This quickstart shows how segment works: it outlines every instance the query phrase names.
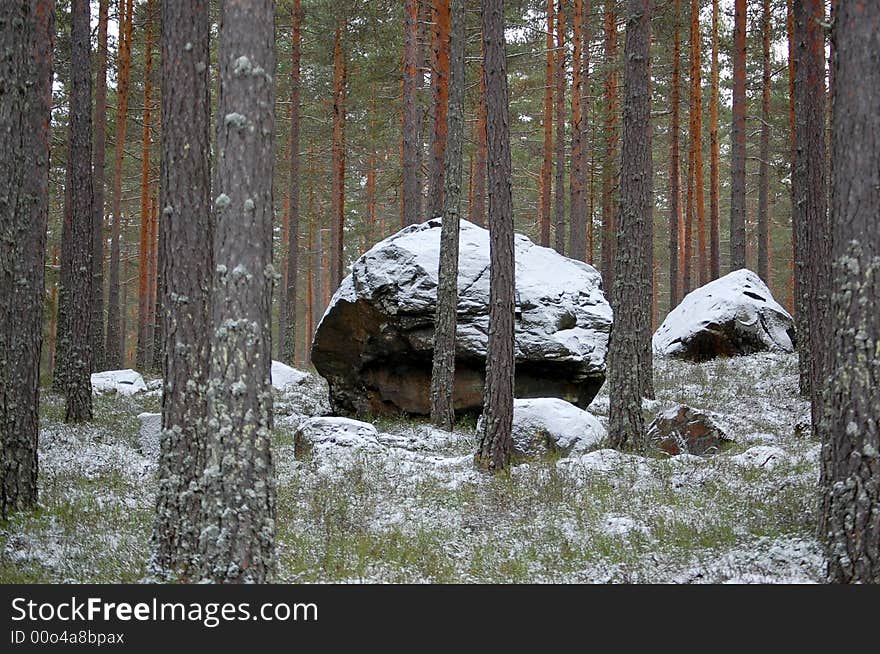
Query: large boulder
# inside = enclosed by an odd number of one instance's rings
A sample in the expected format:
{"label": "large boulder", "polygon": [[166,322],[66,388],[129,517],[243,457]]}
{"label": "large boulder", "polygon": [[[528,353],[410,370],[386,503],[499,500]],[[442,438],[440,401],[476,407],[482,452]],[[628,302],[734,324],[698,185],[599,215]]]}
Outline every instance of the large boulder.
{"label": "large boulder", "polygon": [[655,354],[697,361],[704,361],[720,356],[744,355],[762,351],[789,352],[794,351],[795,337],[794,323],[790,314],[775,301],[769,289],[754,272],[740,268],[689,293],[675,309],[671,311],[653,336],[653,349]]}
{"label": "large boulder", "polygon": [[[313,365],[329,382],[331,403],[335,412],[365,415],[428,414],[430,410],[430,381],[438,276],[441,218],[408,227],[374,246],[353,264],[351,274],[339,285],[316,331],[312,353]],[[561,397],[585,409],[604,381],[607,346],[613,313],[602,292],[600,274],[590,265],[563,257],[551,249],[537,246],[524,236],[515,235],[516,332],[516,397]],[[462,220],[460,232],[456,350],[456,373],[453,394],[456,411],[477,411],[481,410],[488,327],[489,265],[489,231]]]}
{"label": "large boulder", "polygon": [[[512,434],[514,452],[521,457],[530,458],[553,452],[566,456],[585,451],[601,442],[607,435],[606,429],[597,418],[590,413],[558,398],[514,399]],[[481,431],[483,416],[481,417],[476,430]]]}
{"label": "large boulder", "polygon": [[93,394],[102,394],[110,392],[114,392],[119,395],[126,395],[128,396],[147,391],[147,386],[141,374],[131,369],[126,369],[122,370],[113,370],[100,372],[91,374],[91,382]]}
{"label": "large boulder", "polygon": [[647,430],[647,438],[650,443],[671,456],[682,454],[705,456],[716,454],[732,442],[713,420],[705,413],[688,406],[676,404],[657,415]]}

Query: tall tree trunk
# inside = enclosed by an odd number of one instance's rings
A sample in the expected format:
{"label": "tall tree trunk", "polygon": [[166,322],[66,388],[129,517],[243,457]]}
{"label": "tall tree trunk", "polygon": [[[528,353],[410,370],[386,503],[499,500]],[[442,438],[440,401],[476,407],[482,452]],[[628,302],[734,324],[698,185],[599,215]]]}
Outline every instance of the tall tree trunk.
{"label": "tall tree trunk", "polygon": [[556,13],[556,60],[555,71],[556,95],[555,99],[556,107],[556,144],[555,151],[556,159],[554,247],[559,254],[564,254],[565,236],[565,125],[565,97],[566,75],[565,50],[565,23],[564,0],[559,0]]}
{"label": "tall tree trunk", "polygon": [[447,123],[446,118],[448,107],[450,60],[449,38],[450,30],[450,0],[432,0],[433,16],[432,43],[432,68],[431,83],[433,98],[433,127],[431,139],[428,181],[427,215],[430,219],[443,214],[444,171],[445,152],[447,140]]}
{"label": "tall tree trunk", "polygon": [[[54,0],[10,0],[0,11],[0,98],[0,153],[0,187],[6,191],[0,195],[0,367],[0,516],[4,521],[10,512],[35,507],[38,497],[39,374],[42,339],[46,238],[48,214],[49,151],[52,95],[54,20]],[[82,40],[82,19],[78,18],[73,36]],[[82,71],[73,90],[81,95]],[[73,44],[77,54],[82,54],[82,42]]]}
{"label": "tall tree trunk", "polygon": [[[214,270],[213,253],[214,224],[211,213],[210,152],[209,3],[162,0],[161,25],[161,95],[162,137],[161,141],[159,251],[157,287],[158,341],[154,346],[163,361],[164,388],[162,412],[162,435],[158,467],[157,513],[153,531],[154,567],[159,575],[186,581],[196,579],[199,571],[197,561],[202,488],[200,477],[205,465],[207,388],[212,333],[210,284]],[[228,196],[218,191],[216,202],[222,204]]]}
{"label": "tall tree trunk", "polygon": [[746,237],[745,228],[746,206],[745,196],[746,148],[746,0],[735,0],[733,60],[733,120],[731,134],[731,168],[730,269],[735,270],[746,267]]}
{"label": "tall tree trunk", "polygon": [[152,0],[147,0],[146,11],[144,70],[144,99],[142,149],[140,244],[139,255],[138,326],[136,365],[138,370],[145,370],[147,365],[147,350],[149,346],[149,291],[149,275],[151,204],[150,173],[151,118],[152,26]]}
{"label": "tall tree trunk", "polygon": [[619,106],[618,93],[617,47],[617,29],[616,0],[605,0],[604,15],[603,19],[605,40],[604,49],[605,70],[604,91],[605,118],[604,131],[605,146],[602,167],[602,187],[601,192],[602,214],[602,253],[601,268],[606,296],[611,297],[614,291],[614,250],[617,232],[614,199],[614,194],[618,184],[618,158],[617,153],[618,139],[617,115]]}
{"label": "tall tree trunk", "polygon": [[[216,223],[214,246],[216,262],[213,291],[213,334],[208,412],[211,428],[208,439],[202,529],[200,543],[203,577],[219,583],[264,583],[274,569],[275,493],[271,451],[272,403],[270,372],[271,342],[272,250],[275,107],[274,86],[275,65],[274,0],[254,0],[246,4],[230,1],[222,3],[219,33],[219,115],[226,119],[218,121],[216,187],[224,201],[215,203]],[[248,511],[229,511],[243,499],[247,498]]]}
{"label": "tall tree trunk", "polygon": [[487,155],[486,126],[487,119],[486,112],[486,90],[485,81],[483,43],[481,37],[480,44],[479,88],[480,92],[477,119],[475,125],[476,154],[473,165],[474,169],[472,177],[473,201],[469,207],[470,211],[469,220],[480,226],[485,226],[486,206],[485,208],[486,192]]}
{"label": "tall tree trunk", "polygon": [[649,353],[651,310],[652,231],[652,209],[653,201],[652,180],[650,102],[650,39],[651,0],[629,0],[624,57],[624,92],[621,188],[619,237],[615,257],[615,291],[612,297],[615,311],[615,322],[610,341],[608,354],[609,410],[609,442],[618,449],[626,444],[641,445],[644,437],[644,420],[642,410],[642,399],[649,384],[648,375],[651,370],[650,356],[646,362],[644,354]]}
{"label": "tall tree trunk", "polygon": [[462,167],[463,109],[465,78],[465,31],[464,0],[451,0],[449,103],[447,117],[447,141],[445,155],[445,182],[443,216],[441,234],[438,295],[436,312],[431,384],[431,422],[446,431],[452,431],[455,416],[453,395],[455,374],[455,347],[458,294],[457,288]]}
{"label": "tall tree trunk", "polygon": [[342,44],[344,25],[340,20],[336,26],[334,50],[334,75],[333,128],[331,152],[332,162],[332,173],[331,194],[332,212],[330,263],[330,284],[334,290],[339,286],[343,278],[344,262],[344,181],[345,169],[344,152],[345,90],[344,57]]}
{"label": "tall tree trunk", "polygon": [[487,93],[488,179],[490,248],[490,275],[489,328],[484,403],[484,424],[474,462],[477,469],[493,472],[509,467],[512,448],[512,431],[514,376],[514,325],[515,297],[514,224],[512,204],[508,90],[504,25],[504,0],[482,0],[481,7]]}
{"label": "tall tree trunk", "polygon": [[104,227],[105,182],[107,103],[107,66],[108,42],[109,0],[99,0],[97,67],[95,103],[93,181],[95,194],[94,203],[95,217],[93,221],[93,255],[92,312],[91,341],[93,367],[96,371],[103,370],[105,357],[104,310],[104,248],[105,242]]}
{"label": "tall tree trunk", "polygon": [[[880,115],[876,109],[880,104],[880,4],[868,2],[841,2],[836,5],[833,32],[834,105],[832,128],[831,214],[834,276],[830,307],[828,374],[824,384],[826,407],[820,429],[823,442],[822,486],[824,494],[821,537],[825,540],[830,581],[838,583],[880,583],[880,457],[880,424],[880,395],[877,391],[877,372],[880,366],[880,220]],[[822,7],[814,7],[817,16]]]}
{"label": "tall tree trunk", "polygon": [[546,247],[550,247],[550,236],[552,176],[553,122],[553,96],[555,59],[554,54],[554,37],[555,9],[554,0],[547,0],[546,34],[546,58],[543,125],[544,142],[543,147],[543,159],[540,177],[540,245]]}
{"label": "tall tree trunk", "polygon": [[710,103],[710,211],[710,273],[711,279],[717,279],[720,275],[720,239],[719,164],[718,115],[719,105],[719,34],[719,11],[718,0],[712,0],[711,90]]}
{"label": "tall tree trunk", "polygon": [[[789,284],[791,296],[791,311],[797,324],[801,296],[797,277],[796,262],[798,258],[797,227],[795,223],[795,200],[796,196],[794,176],[793,172],[795,163],[795,94],[794,90],[795,82],[794,22],[793,15],[792,0],[787,0],[786,27],[787,32],[788,60],[787,67],[789,91],[789,159],[791,174],[790,194],[791,212],[791,254],[789,276]],[[803,392],[806,377],[805,366],[801,366],[801,387]]]}
{"label": "tall tree trunk", "polygon": [[155,363],[154,344],[155,310],[156,306],[155,293],[155,287],[157,256],[157,246],[156,242],[157,228],[158,199],[154,190],[150,190],[150,217],[148,235],[149,247],[147,263],[148,267],[147,302],[147,322],[146,369],[152,371],[156,369]]}
{"label": "tall tree trunk", "polygon": [[[59,283],[57,278],[53,283],[49,293],[49,337],[47,357],[48,363],[48,375],[51,379],[54,371],[55,357],[55,349],[57,333],[58,295]],[[52,258],[51,263],[53,268],[57,269],[59,265],[59,249],[57,245],[52,245]]]}
{"label": "tall tree trunk", "polygon": [[673,58],[671,104],[671,142],[669,204],[670,209],[669,218],[669,307],[670,311],[678,305],[681,299],[680,278],[680,261],[681,253],[679,249],[680,231],[682,217],[679,201],[681,192],[679,143],[680,133],[680,29],[680,0],[674,0],[673,51]]}
{"label": "tall tree trunk", "polygon": [[589,85],[588,75],[589,55],[589,23],[590,1],[586,0],[586,12],[584,6],[584,0],[574,0],[572,22],[573,31],[572,92],[572,135],[570,187],[570,222],[569,257],[587,262],[587,212],[585,188],[588,144],[585,115],[587,108],[584,101],[588,96],[585,90]]}
{"label": "tall tree trunk", "polygon": [[296,364],[296,338],[297,318],[296,314],[299,255],[298,237],[299,233],[299,208],[300,186],[299,163],[300,82],[301,34],[303,15],[300,0],[294,0],[293,7],[291,70],[291,115],[288,194],[290,215],[288,239],[287,243],[288,253],[286,264],[286,302],[283,310],[285,314],[282,361],[292,366]]}
{"label": "tall tree trunk", "polygon": [[795,180],[798,239],[803,257],[798,263],[804,312],[799,321],[799,354],[809,362],[807,368],[809,376],[807,387],[812,406],[812,422],[815,434],[823,416],[821,391],[826,369],[825,361],[830,337],[827,326],[831,251],[831,226],[828,221],[826,195],[826,135],[824,8],[824,0],[795,0],[793,7],[795,38],[796,161],[793,173]]}
{"label": "tall tree trunk", "polygon": [[690,142],[693,154],[694,175],[693,179],[695,207],[697,222],[697,254],[699,281],[701,286],[709,281],[708,253],[706,228],[703,174],[702,135],[703,128],[702,113],[702,84],[701,51],[702,44],[699,18],[700,0],[692,0],[690,40],[692,96],[690,110],[693,117],[691,138]]}
{"label": "tall tree trunk", "polygon": [[67,256],[62,259],[62,280],[61,299],[67,332],[64,390],[66,402],[65,422],[76,422],[92,420],[92,409],[90,329],[91,322],[93,235],[92,229],[93,215],[91,105],[91,76],[89,67],[75,64],[90,61],[89,0],[74,0],[71,9],[71,77],[69,138],[70,200],[70,220],[62,234],[62,240],[68,241]]}
{"label": "tall tree trunk", "polygon": [[123,363],[123,332],[121,328],[120,283],[120,260],[122,212],[122,171],[127,124],[130,83],[132,21],[132,0],[119,0],[119,44],[117,56],[117,75],[115,152],[112,209],[111,244],[109,271],[108,311],[105,348],[106,366],[110,369],[122,368]]}
{"label": "tall tree trunk", "polygon": [[418,42],[419,26],[418,18],[419,8],[419,0],[406,0],[404,19],[404,67],[403,90],[403,131],[402,158],[403,178],[402,201],[402,227],[420,222],[422,196],[421,187],[421,113],[418,100],[418,91],[421,84],[420,58]]}
{"label": "tall tree trunk", "polygon": [[758,225],[757,226],[758,274],[768,286],[772,288],[772,278],[770,268],[769,254],[770,238],[768,209],[769,197],[769,177],[770,101],[771,72],[770,67],[770,0],[762,0],[761,30],[762,34],[762,94],[761,117],[762,122],[760,140]]}

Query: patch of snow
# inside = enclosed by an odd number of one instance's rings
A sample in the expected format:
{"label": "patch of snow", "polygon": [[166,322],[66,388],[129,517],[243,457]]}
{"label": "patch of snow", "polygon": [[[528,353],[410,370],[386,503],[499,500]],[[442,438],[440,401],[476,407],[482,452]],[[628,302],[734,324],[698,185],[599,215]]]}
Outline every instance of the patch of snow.
{"label": "patch of snow", "polygon": [[309,373],[298,370],[274,359],[271,363],[271,382],[273,387],[280,391],[284,391],[289,390],[289,387],[298,385],[309,378]]}
{"label": "patch of snow", "polygon": [[120,395],[130,396],[147,390],[147,387],[141,374],[131,369],[126,369],[122,370],[114,370],[95,373],[91,374],[91,381],[93,393],[100,394],[113,391]]}
{"label": "patch of snow", "polygon": [[772,446],[761,445],[749,448],[744,452],[738,455],[731,456],[730,460],[736,464],[751,467],[762,468],[766,470],[771,470],[779,464],[787,460],[787,455],[781,448]]}
{"label": "patch of snow", "polygon": [[312,445],[332,445],[346,447],[358,447],[375,448],[379,447],[378,431],[372,424],[352,419],[341,417],[315,417],[305,421],[299,426],[297,437]]}

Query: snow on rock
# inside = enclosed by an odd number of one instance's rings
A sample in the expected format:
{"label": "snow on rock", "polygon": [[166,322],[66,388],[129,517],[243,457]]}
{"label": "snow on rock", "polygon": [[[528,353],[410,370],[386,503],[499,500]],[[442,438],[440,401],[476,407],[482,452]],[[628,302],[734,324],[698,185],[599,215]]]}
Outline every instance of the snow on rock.
{"label": "snow on rock", "polygon": [[91,381],[93,393],[100,394],[113,391],[121,395],[130,396],[147,390],[147,387],[141,374],[131,369],[115,370],[94,373],[91,376]]}
{"label": "snow on rock", "polygon": [[631,471],[640,476],[651,472],[644,458],[636,455],[623,453],[613,449],[607,448],[590,452],[586,454],[560,459],[557,463],[557,468],[605,473],[624,471]]}
{"label": "snow on rock", "polygon": [[151,458],[158,459],[160,450],[161,428],[161,421],[162,417],[161,413],[149,413],[145,412],[138,415],[137,417],[141,422],[138,438],[141,450],[144,455]]}
{"label": "snow on rock", "polygon": [[315,417],[304,421],[298,428],[294,436],[295,450],[295,457],[298,459],[309,452],[313,447],[318,446],[332,445],[346,447],[379,448],[378,431],[372,424],[343,417]]}
{"label": "snow on rock", "polygon": [[309,373],[295,369],[281,362],[273,360],[271,363],[271,382],[273,387],[280,391],[285,391],[291,386],[299,385],[308,379]]}
{"label": "snow on rock", "polygon": [[[345,413],[384,415],[400,413],[429,414],[431,365],[438,276],[441,218],[408,227],[376,244],[353,264],[352,270],[335,293],[317,329],[311,358],[319,373],[328,379],[333,409]],[[564,257],[551,249],[538,246],[522,235],[515,235],[516,330],[516,396],[521,397],[561,397],[585,408],[604,381],[606,353],[613,311],[602,293],[600,274],[590,265]],[[454,397],[457,410],[479,410],[482,405],[482,390],[488,334],[489,260],[489,231],[462,220],[460,234],[456,346],[457,358]]]}
{"label": "snow on rock", "polygon": [[[514,399],[513,425],[512,432],[515,452],[522,457],[540,456],[550,451],[557,451],[567,456],[571,453],[581,452],[601,442],[607,435],[606,430],[596,417],[590,413],[558,398]],[[476,430],[481,430],[483,417],[481,417]]]}
{"label": "snow on rock", "polygon": [[775,466],[789,458],[786,454],[780,447],[761,445],[752,447],[739,455],[731,456],[729,460],[741,466],[760,468],[767,470],[772,470]]}
{"label": "snow on rock", "polygon": [[770,291],[756,273],[740,268],[689,293],[679,305],[671,311],[653,336],[653,349],[656,355],[677,357],[697,361],[703,361],[719,356],[730,356],[764,351],[789,352],[794,351],[794,323],[789,313],[775,301]]}

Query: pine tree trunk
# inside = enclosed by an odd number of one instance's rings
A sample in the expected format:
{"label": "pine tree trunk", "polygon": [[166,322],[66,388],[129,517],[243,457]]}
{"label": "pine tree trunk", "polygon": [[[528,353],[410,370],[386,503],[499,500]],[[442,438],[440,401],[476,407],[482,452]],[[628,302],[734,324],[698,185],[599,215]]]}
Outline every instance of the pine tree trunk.
{"label": "pine tree trunk", "polygon": [[[196,579],[201,495],[200,476],[204,468],[207,431],[206,401],[212,330],[210,285],[213,274],[213,222],[211,212],[210,149],[209,3],[162,0],[161,87],[162,138],[161,143],[159,250],[157,289],[157,330],[156,357],[163,361],[164,379],[161,446],[158,467],[157,512],[153,535],[154,567],[159,575],[186,581]],[[218,192],[217,203],[225,197]]]}
{"label": "pine tree trunk", "polygon": [[419,27],[418,20],[419,0],[406,0],[404,18],[404,67],[403,90],[403,152],[402,227],[420,222],[421,211],[421,114],[418,101],[418,91],[421,84],[421,73],[419,67],[419,54],[418,39]]}
{"label": "pine tree trunk", "polygon": [[880,427],[876,418],[880,413],[880,395],[877,391],[877,372],[880,367],[880,228],[880,159],[880,68],[876,62],[880,48],[880,7],[875,3],[839,2],[835,9],[833,75],[835,81],[832,138],[831,215],[834,271],[830,310],[828,375],[825,382],[826,409],[820,431],[823,441],[823,506],[820,521],[827,551],[829,580],[836,583],[880,583]]}
{"label": "pine tree trunk", "polygon": [[490,273],[489,326],[486,375],[484,395],[484,426],[474,461],[478,469],[491,472],[502,470],[509,466],[512,450],[512,432],[514,376],[514,324],[515,298],[514,225],[512,205],[508,91],[503,0],[482,0],[481,6],[487,97],[488,183],[490,247]]}
{"label": "pine tree trunk", "polygon": [[650,34],[651,0],[627,0],[628,13],[624,57],[624,92],[621,189],[619,238],[615,260],[615,290],[613,302],[616,316],[608,351],[609,413],[609,442],[617,449],[627,444],[641,445],[644,435],[644,421],[641,404],[647,382],[645,375],[650,369],[650,363],[644,360],[645,352],[651,352],[642,341],[650,340],[651,301],[649,276],[652,269],[652,180],[650,102]]}
{"label": "pine tree trunk", "polygon": [[285,305],[282,309],[285,313],[282,361],[292,366],[296,364],[297,291],[299,256],[298,236],[299,232],[299,201],[300,193],[299,164],[300,80],[301,32],[303,15],[300,0],[294,0],[293,7],[291,71],[291,98],[290,167],[288,187],[289,208],[290,214],[287,248]]}
{"label": "pine tree trunk", "polygon": [[68,333],[67,360],[65,371],[66,422],[78,422],[92,420],[92,409],[90,328],[91,322],[93,236],[92,227],[93,220],[91,88],[91,74],[88,66],[79,66],[75,62],[90,61],[89,0],[74,0],[71,10],[72,19],[71,40],[70,145],[69,156],[70,164],[71,210],[69,234],[61,238],[70,242],[67,261],[62,260],[62,269],[66,269],[62,284],[61,303],[68,305],[65,311]]}
{"label": "pine tree trunk", "polygon": [[[48,350],[47,354],[48,366],[48,375],[51,379],[54,371],[55,355],[55,350],[57,334],[58,293],[59,285],[57,278],[53,283],[50,292],[48,308],[50,313],[49,318]],[[52,258],[51,263],[53,268],[57,269],[59,265],[59,249],[57,245],[52,245]]]}
{"label": "pine tree trunk", "polygon": [[566,75],[565,48],[565,23],[564,0],[559,0],[556,13],[556,60],[555,71],[556,95],[555,99],[556,107],[556,141],[555,152],[556,156],[555,203],[554,248],[562,255],[565,251],[565,152],[565,97]]}
{"label": "pine tree trunk", "polygon": [[[792,0],[787,0],[786,27],[787,32],[788,60],[787,67],[789,91],[789,127],[790,149],[789,147],[791,176],[790,193],[791,215],[791,253],[789,277],[789,282],[791,297],[791,312],[797,324],[798,315],[801,311],[800,303],[801,297],[797,275],[796,265],[799,255],[799,246],[797,240],[797,232],[795,204],[796,193],[794,176],[793,172],[796,158],[795,151],[795,94],[794,90],[795,80],[795,68],[794,25]],[[805,381],[807,377],[805,365],[801,365],[801,388],[803,393]]]}
{"label": "pine tree trunk", "polygon": [[448,107],[450,60],[449,38],[450,30],[450,7],[449,0],[432,0],[433,15],[432,46],[433,53],[431,83],[433,98],[433,127],[431,140],[428,179],[427,217],[433,218],[443,214],[444,171],[445,151],[447,143],[447,123],[446,118]]}
{"label": "pine tree trunk", "polygon": [[550,247],[551,195],[553,135],[553,97],[555,58],[554,53],[554,37],[555,11],[554,0],[547,0],[546,35],[546,64],[544,98],[543,129],[544,140],[543,149],[543,159],[540,178],[540,246]]}
{"label": "pine tree trunk", "polygon": [[719,24],[719,11],[718,0],[712,0],[712,36],[711,69],[710,124],[709,130],[710,134],[710,270],[710,279],[716,279],[720,277],[720,245],[719,162],[718,116],[719,104],[719,38],[718,34]]}
{"label": "pine tree trunk", "polygon": [[452,430],[455,418],[453,394],[455,374],[455,347],[458,292],[457,288],[462,166],[463,110],[465,79],[464,57],[465,53],[464,0],[452,0],[451,5],[449,102],[447,117],[447,141],[445,155],[445,183],[443,217],[441,233],[438,295],[436,312],[431,384],[431,420],[434,425],[448,431]]}
{"label": "pine tree trunk", "polygon": [[334,76],[333,129],[331,150],[332,164],[331,200],[332,206],[331,244],[330,253],[330,284],[333,290],[338,288],[344,276],[344,176],[345,172],[344,151],[344,122],[345,102],[344,56],[342,45],[344,24],[340,21],[336,27],[334,51]]}
{"label": "pine tree trunk", "polygon": [[679,143],[680,131],[680,8],[680,0],[674,0],[673,53],[672,85],[671,96],[671,154],[670,158],[669,217],[669,307],[670,311],[678,305],[682,296],[680,286],[680,257],[679,242],[682,217],[679,201],[681,192]]}
{"label": "pine tree trunk", "polygon": [[761,20],[762,42],[762,86],[761,125],[759,165],[759,194],[757,236],[758,244],[758,274],[768,286],[772,288],[772,278],[770,270],[769,252],[770,240],[768,207],[769,201],[769,180],[770,96],[771,77],[770,64],[770,0],[762,0],[762,16]]}
{"label": "pine tree trunk", "polygon": [[702,142],[703,121],[702,116],[702,85],[701,50],[702,44],[699,17],[700,0],[692,0],[691,25],[691,65],[692,103],[690,109],[693,116],[693,131],[691,137],[694,161],[694,175],[693,179],[694,189],[695,210],[697,221],[697,253],[699,284],[703,285],[709,281],[709,271],[704,192]]}
{"label": "pine tree trunk", "polygon": [[735,0],[733,62],[733,121],[731,133],[731,172],[730,269],[737,270],[746,267],[746,240],[745,227],[746,205],[745,201],[746,145],[745,119],[746,115],[746,0]]}
{"label": "pine tree trunk", "polygon": [[601,193],[602,215],[602,250],[601,269],[606,297],[612,297],[614,290],[614,251],[617,234],[616,208],[614,202],[614,194],[619,182],[618,176],[619,172],[617,115],[619,106],[618,95],[616,0],[605,0],[604,17],[604,31],[605,35],[604,54],[605,63],[604,100],[605,117],[604,132],[605,145],[602,166],[602,186]]}
{"label": "pine tree trunk", "polygon": [[487,152],[486,129],[486,94],[482,37],[481,40],[480,62],[479,71],[479,85],[480,93],[477,118],[475,125],[476,154],[473,165],[474,171],[472,177],[473,201],[470,206],[469,220],[480,226],[485,226],[486,209],[485,205],[486,195]]}
{"label": "pine tree trunk", "polygon": [[120,14],[119,40],[117,72],[117,93],[114,174],[112,209],[111,244],[109,271],[108,312],[105,351],[105,365],[110,369],[122,368],[123,362],[123,332],[121,328],[120,283],[120,260],[122,212],[122,171],[128,114],[130,79],[132,20],[132,0],[119,0]]}
{"label": "pine tree trunk", "polygon": [[571,162],[570,187],[570,222],[569,257],[587,262],[587,213],[585,187],[586,151],[588,149],[584,100],[587,96],[585,91],[584,78],[587,77],[587,89],[588,84],[589,44],[589,0],[586,0],[586,13],[584,9],[584,0],[574,0],[572,22],[573,31],[572,92],[571,104],[572,110]]}
{"label": "pine tree trunk", "polygon": [[149,276],[151,201],[150,176],[151,108],[152,34],[152,0],[147,0],[146,11],[144,81],[144,99],[142,149],[140,238],[139,261],[138,320],[136,366],[138,370],[145,370],[147,366],[147,350],[150,345],[149,340]]}
{"label": "pine tree trunk", "polygon": [[107,110],[107,65],[108,41],[109,0],[99,0],[97,65],[98,69],[96,77],[94,139],[94,162],[93,166],[94,198],[93,242],[92,327],[91,325],[93,367],[95,371],[103,370],[105,357],[104,310],[104,227],[106,136]]}
{"label": "pine tree trunk", "polygon": [[[216,180],[216,227],[214,245],[216,261],[213,290],[213,334],[208,411],[209,434],[207,444],[202,528],[200,542],[203,577],[218,583],[265,583],[275,568],[275,488],[270,442],[272,424],[271,351],[271,299],[275,274],[272,265],[273,190],[275,118],[274,76],[275,70],[274,0],[253,0],[249,3],[223,2],[219,31],[219,99]],[[240,504],[245,497],[248,510],[229,510]]]}
{"label": "pine tree trunk", "polygon": [[807,359],[808,382],[807,387],[812,406],[812,418],[815,434],[822,418],[821,388],[825,376],[827,345],[830,339],[827,324],[829,305],[831,227],[828,221],[826,197],[826,136],[825,69],[824,0],[795,0],[793,7],[795,38],[796,161],[793,174],[796,180],[796,223],[799,227],[798,240],[804,260],[798,261],[804,312],[799,321],[803,326],[799,334],[799,354]]}
{"label": "pine tree trunk", "polygon": [[[54,4],[52,0],[11,0],[3,7],[0,22],[0,98],[0,187],[6,191],[0,195],[0,357],[0,518],[5,520],[10,512],[35,507],[38,497],[39,380],[44,296],[45,257],[48,211],[49,153],[53,66]],[[77,20],[76,37],[82,38],[81,20]]]}

